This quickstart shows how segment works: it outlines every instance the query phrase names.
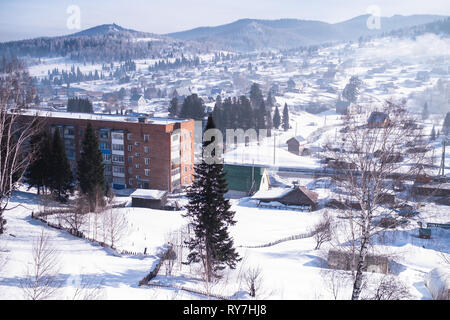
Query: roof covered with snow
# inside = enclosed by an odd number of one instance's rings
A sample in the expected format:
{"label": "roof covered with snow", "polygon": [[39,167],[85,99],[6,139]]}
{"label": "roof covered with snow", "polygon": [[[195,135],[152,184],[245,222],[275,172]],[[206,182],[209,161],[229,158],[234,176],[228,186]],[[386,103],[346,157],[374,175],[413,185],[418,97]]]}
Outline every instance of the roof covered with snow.
{"label": "roof covered with snow", "polygon": [[280,198],[282,197],[291,191],[292,191],[292,188],[272,188],[268,190],[261,190],[255,193],[252,197],[252,199],[271,199]]}
{"label": "roof covered with snow", "polygon": [[131,195],[132,198],[138,198],[145,199],[158,200],[162,199],[167,193],[168,192],[163,190],[149,189],[136,189]]}
{"label": "roof covered with snow", "polygon": [[[79,113],[55,111],[45,111],[33,109],[27,109],[22,112],[22,114],[34,116],[38,115],[38,116],[42,117],[78,119],[89,120],[115,121],[122,122],[133,122],[137,123],[139,116],[135,115],[118,115],[114,114],[84,113]],[[154,117],[146,117],[146,123],[151,124],[158,124],[165,125],[175,123],[180,123],[188,120],[183,119],[177,119]]]}

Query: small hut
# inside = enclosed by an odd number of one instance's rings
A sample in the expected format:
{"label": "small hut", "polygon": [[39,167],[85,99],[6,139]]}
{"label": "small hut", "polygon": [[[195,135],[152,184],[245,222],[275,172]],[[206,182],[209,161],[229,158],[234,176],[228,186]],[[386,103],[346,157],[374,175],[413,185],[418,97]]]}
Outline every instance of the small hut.
{"label": "small hut", "polygon": [[131,194],[132,202],[132,207],[138,207],[156,209],[163,209],[167,202],[167,198],[168,192],[163,190],[147,189],[137,189]]}
{"label": "small hut", "polygon": [[[350,270],[356,270],[356,262],[359,256],[355,253],[348,252],[334,249],[330,249],[328,255],[328,266],[333,269]],[[363,271],[380,273],[387,274],[389,273],[389,260],[387,257],[379,255],[367,255],[365,261],[363,268]]]}

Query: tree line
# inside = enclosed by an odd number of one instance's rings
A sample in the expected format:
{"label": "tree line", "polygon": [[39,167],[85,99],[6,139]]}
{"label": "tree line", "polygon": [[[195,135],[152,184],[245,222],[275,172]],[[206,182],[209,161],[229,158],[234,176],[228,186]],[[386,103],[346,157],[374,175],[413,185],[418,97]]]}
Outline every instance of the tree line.
{"label": "tree line", "polygon": [[[289,109],[286,103],[284,106],[282,116],[277,105],[272,117],[272,110],[276,102],[269,91],[266,100],[258,84],[254,83],[251,86],[249,98],[243,94],[239,97],[227,97],[222,101],[221,96],[217,96],[214,108],[212,114],[216,127],[224,133],[229,129],[234,129],[241,128],[245,130],[253,128],[258,131],[260,129],[267,129],[270,137],[272,129],[277,129],[281,128],[286,131],[290,128],[289,121]],[[184,99],[181,106],[176,96],[171,101],[168,110],[170,115],[182,118],[203,119],[205,115],[205,109],[203,100],[196,94],[192,94]]]}

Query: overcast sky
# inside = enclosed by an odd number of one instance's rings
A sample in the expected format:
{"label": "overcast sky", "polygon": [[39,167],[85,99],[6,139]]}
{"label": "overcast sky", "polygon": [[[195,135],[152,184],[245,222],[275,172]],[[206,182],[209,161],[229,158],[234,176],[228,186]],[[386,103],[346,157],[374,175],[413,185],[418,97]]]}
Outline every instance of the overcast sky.
{"label": "overcast sky", "polygon": [[216,0],[80,0],[0,0],[0,41],[14,40],[42,36],[53,36],[73,33],[79,31],[67,28],[67,21],[70,15],[66,9],[71,5],[77,5],[80,9],[80,20],[82,29],[113,22],[127,28],[162,34],[189,29],[201,26],[214,26],[232,22],[242,18],[272,19],[287,18],[318,20],[334,23],[346,20],[359,15],[366,14],[369,7],[375,5],[379,7],[382,16],[421,14],[431,14],[450,15],[450,0],[352,0]]}

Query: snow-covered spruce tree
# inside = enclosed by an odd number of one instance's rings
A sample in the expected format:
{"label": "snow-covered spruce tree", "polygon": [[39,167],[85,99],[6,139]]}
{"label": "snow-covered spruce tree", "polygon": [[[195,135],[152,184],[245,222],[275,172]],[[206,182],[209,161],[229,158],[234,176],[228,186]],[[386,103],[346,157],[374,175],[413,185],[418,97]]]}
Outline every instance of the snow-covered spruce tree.
{"label": "snow-covered spruce tree", "polygon": [[25,180],[28,184],[30,188],[35,186],[37,189],[37,194],[40,194],[41,190],[44,195],[46,189],[50,184],[51,161],[52,153],[51,136],[48,130],[43,130],[38,132],[30,138],[30,145],[35,146],[35,155],[34,160],[29,167],[25,175]]}
{"label": "snow-covered spruce tree", "polygon": [[290,128],[289,119],[289,112],[287,104],[285,103],[284,109],[283,109],[282,126],[284,130],[285,131],[286,131]]}
{"label": "snow-covered spruce tree", "polygon": [[64,145],[59,133],[59,130],[55,130],[53,137],[52,149],[50,162],[51,168],[50,172],[51,190],[59,196],[66,196],[68,193],[73,191],[73,177],[68,159],[67,159]]}
{"label": "snow-covered spruce tree", "polygon": [[273,118],[273,124],[274,128],[278,129],[281,124],[281,119],[278,107],[277,105],[275,111]]}
{"label": "snow-covered spruce tree", "polygon": [[[214,278],[220,278],[219,272],[227,266],[234,270],[237,262],[241,260],[238,255],[233,246],[233,239],[229,236],[228,227],[235,224],[234,217],[234,212],[230,210],[229,201],[224,198],[224,194],[228,191],[224,173],[222,159],[211,164],[206,159],[206,147],[215,141],[213,140],[203,142],[203,158],[201,163],[195,165],[194,181],[187,193],[189,199],[189,203],[187,207],[187,213],[183,216],[190,219],[190,225],[193,230],[193,235],[189,240],[185,242],[188,246],[190,251],[188,255],[186,264],[196,263],[201,262],[204,268],[205,276],[206,281],[210,281]],[[210,113],[205,131],[216,128]],[[216,153],[212,152],[209,156],[214,157]]]}
{"label": "snow-covered spruce tree", "polygon": [[92,125],[89,123],[86,130],[82,144],[81,156],[78,165],[77,172],[80,188],[83,194],[87,195],[90,205],[90,210],[95,210],[99,203],[98,199],[103,198],[105,185],[104,174],[104,168],[102,155],[99,148],[99,144]]}

